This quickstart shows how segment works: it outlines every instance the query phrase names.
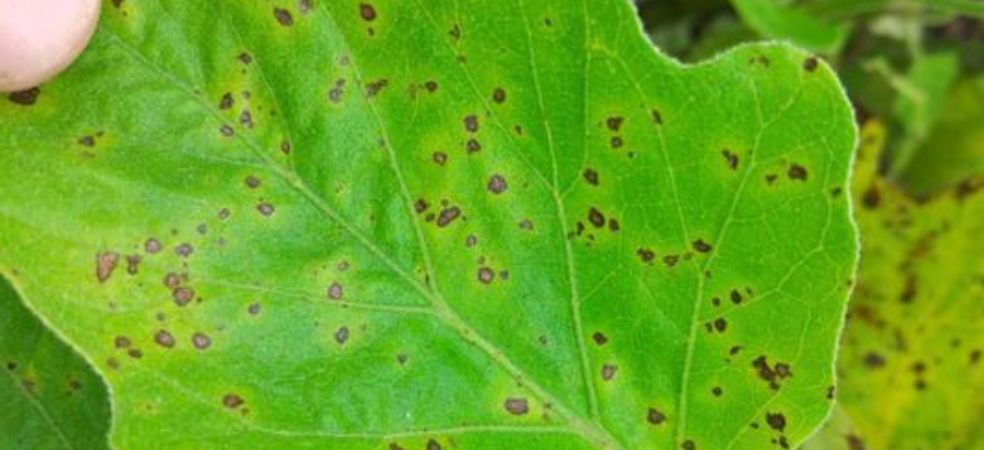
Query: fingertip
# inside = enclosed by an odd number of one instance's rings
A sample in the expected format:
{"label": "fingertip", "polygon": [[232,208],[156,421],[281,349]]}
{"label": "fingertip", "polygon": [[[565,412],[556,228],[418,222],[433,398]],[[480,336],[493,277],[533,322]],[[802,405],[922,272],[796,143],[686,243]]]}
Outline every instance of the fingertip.
{"label": "fingertip", "polygon": [[100,0],[5,0],[0,3],[0,92],[12,92],[28,89],[49,80],[67,68],[82,52],[94,33],[99,19]]}

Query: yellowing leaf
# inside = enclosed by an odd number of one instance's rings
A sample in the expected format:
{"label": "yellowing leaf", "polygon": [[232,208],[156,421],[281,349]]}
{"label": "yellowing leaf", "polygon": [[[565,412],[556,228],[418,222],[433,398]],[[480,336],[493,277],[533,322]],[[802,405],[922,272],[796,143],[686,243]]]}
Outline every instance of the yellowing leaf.
{"label": "yellowing leaf", "polygon": [[935,198],[917,202],[877,175],[876,166],[885,135],[880,123],[866,125],[854,193],[859,202],[858,217],[864,243],[859,283],[851,302],[850,313],[839,357],[838,399],[840,414],[811,444],[810,449],[976,449],[984,445],[980,425],[984,417],[984,377],[980,360],[984,339],[984,269],[980,256],[984,249],[984,197],[980,195],[981,180],[973,178]]}

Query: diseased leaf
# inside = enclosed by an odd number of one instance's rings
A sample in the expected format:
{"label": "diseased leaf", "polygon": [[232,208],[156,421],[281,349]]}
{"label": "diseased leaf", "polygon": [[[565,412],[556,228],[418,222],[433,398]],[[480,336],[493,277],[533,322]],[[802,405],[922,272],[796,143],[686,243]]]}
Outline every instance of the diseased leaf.
{"label": "diseased leaf", "polygon": [[108,448],[107,435],[110,418],[108,396],[103,382],[84,361],[54,335],[23,305],[10,285],[0,276],[0,363],[4,374],[0,383],[0,448],[41,450],[82,448],[96,450]]}
{"label": "diseased leaf", "polygon": [[[26,101],[0,103],[0,269],[14,278],[26,300],[95,362],[113,387],[113,443],[121,449],[188,448],[747,449],[797,445],[828,412],[833,356],[857,255],[846,185],[855,135],[850,108],[831,70],[815,58],[784,45],[744,46],[706,64],[686,67],[657,52],[645,41],[631,5],[623,0],[561,1],[398,1],[204,2],[125,1],[108,8],[90,49],[70,72]],[[133,342],[125,351],[112,345],[120,335]]]}
{"label": "diseased leaf", "polygon": [[883,128],[875,121],[866,126],[854,189],[860,206],[857,214],[864,242],[859,285],[851,301],[850,314],[839,358],[839,381],[837,397],[843,414],[816,438],[839,446],[817,445],[810,449],[975,449],[984,445],[980,425],[984,419],[984,378],[980,361],[984,338],[984,267],[979,256],[984,249],[984,199],[979,192],[983,180],[971,179],[952,190],[924,202],[917,202],[877,176],[875,167],[884,138]]}

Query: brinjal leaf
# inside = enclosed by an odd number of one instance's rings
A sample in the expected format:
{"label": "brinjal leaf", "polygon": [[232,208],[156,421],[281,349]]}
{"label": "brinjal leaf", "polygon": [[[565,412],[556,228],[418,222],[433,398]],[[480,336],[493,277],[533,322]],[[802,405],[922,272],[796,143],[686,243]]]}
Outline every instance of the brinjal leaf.
{"label": "brinjal leaf", "polygon": [[685,66],[654,50],[643,35],[634,8],[626,0],[547,1],[356,0],[269,2],[127,0],[106,3],[101,26],[80,62],[55,82],[0,103],[0,270],[12,278],[26,302],[90,359],[112,387],[114,445],[122,449],[183,448],[747,449],[797,444],[819,424],[830,408],[834,352],[858,255],[846,184],[856,136],[850,106],[829,66],[808,54],[781,43],[743,46],[701,65]]}

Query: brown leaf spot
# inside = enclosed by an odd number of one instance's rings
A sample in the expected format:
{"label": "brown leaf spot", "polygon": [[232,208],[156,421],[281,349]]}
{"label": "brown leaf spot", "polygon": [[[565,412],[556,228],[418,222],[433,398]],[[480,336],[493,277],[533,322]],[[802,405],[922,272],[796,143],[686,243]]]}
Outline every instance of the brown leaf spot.
{"label": "brown leaf spot", "polygon": [[196,349],[203,350],[209,348],[212,342],[210,337],[203,333],[199,332],[192,335],[192,341],[193,345]]}
{"label": "brown leaf spot", "polygon": [[177,274],[172,272],[165,275],[163,282],[165,286],[171,289],[178,287],[181,283],[181,277]]}
{"label": "brown leaf spot", "polygon": [[274,14],[278,22],[283,26],[288,27],[292,26],[294,22],[291,13],[285,9],[279,8],[274,8]]}
{"label": "brown leaf spot", "polygon": [[229,393],[224,396],[222,400],[222,404],[226,407],[232,409],[236,409],[243,405],[246,402],[238,395],[233,393]]}
{"label": "brown leaf spot", "polygon": [[662,125],[663,123],[663,119],[660,111],[655,109],[653,109],[651,113],[652,118],[654,123],[658,125]]}
{"label": "brown leaf spot", "polygon": [[254,126],[253,118],[249,110],[243,109],[239,117],[239,121],[241,125],[242,125],[248,129],[252,129]]}
{"label": "brown leaf spot", "polygon": [[790,377],[792,374],[789,365],[784,363],[777,363],[772,367],[768,362],[767,357],[763,355],[753,360],[752,365],[757,371],[760,378],[768,383],[773,390],[778,390],[780,386],[779,382],[783,379]]}
{"label": "brown leaf spot", "polygon": [[185,258],[189,257],[194,251],[194,247],[187,243],[183,243],[175,247],[175,253],[179,256]]}
{"label": "brown leaf spot", "polygon": [[599,175],[597,171],[591,168],[587,168],[583,171],[582,175],[586,182],[593,186],[599,186]]}
{"label": "brown leaf spot", "polygon": [[169,331],[161,329],[154,336],[154,341],[159,345],[165,348],[173,348],[176,342],[174,337]]}
{"label": "brown leaf spot", "polygon": [[803,66],[806,71],[811,72],[815,71],[818,67],[819,63],[817,57],[808,57],[804,62]]}
{"label": "brown leaf spot", "polygon": [[479,123],[477,115],[469,115],[463,118],[463,122],[465,130],[471,133],[475,133],[479,131]]}
{"label": "brown leaf spot", "polygon": [[344,96],[346,80],[339,77],[335,82],[334,86],[329,90],[328,97],[331,102],[336,104],[341,102]]}
{"label": "brown leaf spot", "polygon": [[501,104],[505,102],[507,98],[507,95],[505,90],[501,88],[496,88],[493,92],[493,96],[492,96],[494,103]]}
{"label": "brown leaf spot", "polygon": [[127,258],[127,273],[131,275],[136,275],[139,269],[139,265],[141,262],[141,257],[138,255],[128,255]]}
{"label": "brown leaf spot", "polygon": [[589,222],[597,228],[604,228],[606,221],[604,214],[600,212],[597,208],[591,207],[588,213],[588,218]]}
{"label": "brown leaf spot", "polygon": [[886,366],[886,359],[881,354],[871,351],[865,355],[864,360],[864,364],[868,367],[874,369],[880,368]]}
{"label": "brown leaf spot", "polygon": [[808,177],[808,173],[807,169],[803,166],[796,164],[792,164],[788,170],[787,175],[792,180],[806,181]]}
{"label": "brown leaf spot", "polygon": [[343,287],[340,283],[336,282],[332,282],[329,286],[327,290],[327,295],[329,299],[336,300],[341,300],[343,297]]}
{"label": "brown leaf spot", "polygon": [[388,86],[389,82],[387,79],[382,79],[369,83],[366,87],[366,93],[367,97],[374,97],[385,88]]}
{"label": "brown leaf spot", "polygon": [[786,424],[786,420],[785,416],[781,413],[766,413],[766,421],[771,428],[781,432],[785,430]]}
{"label": "brown leaf spot", "polygon": [[11,102],[23,106],[30,106],[35,104],[40,93],[40,89],[36,87],[25,90],[10,93],[8,97]]}
{"label": "brown leaf spot", "polygon": [[727,329],[727,324],[726,320],[722,318],[717,318],[713,323],[714,328],[719,332],[723,332]]}
{"label": "brown leaf spot", "polygon": [[606,124],[609,130],[613,132],[618,132],[621,128],[624,121],[624,118],[620,116],[613,116],[606,119]]}
{"label": "brown leaf spot", "polygon": [[487,285],[493,282],[495,277],[495,272],[491,268],[487,267],[480,267],[477,272],[477,279],[482,283]]}
{"label": "brown leaf spot", "polygon": [[493,174],[490,178],[487,184],[487,189],[494,194],[498,195],[504,193],[508,189],[508,185],[506,180],[503,176],[498,174]]}
{"label": "brown leaf spot", "polygon": [[344,326],[338,328],[334,335],[336,342],[341,345],[345,344],[349,338],[350,333],[348,327]]}
{"label": "brown leaf spot", "polygon": [[441,211],[437,219],[437,225],[440,227],[445,227],[449,225],[457,219],[461,215],[461,211],[457,206],[453,206],[444,209]]}
{"label": "brown leaf spot", "polygon": [[664,264],[668,267],[674,267],[679,261],[679,255],[667,255],[663,257],[663,260]]}
{"label": "brown leaf spot", "polygon": [[253,303],[248,306],[247,310],[249,314],[255,316],[261,313],[262,307],[259,303]]}
{"label": "brown leaf spot", "polygon": [[448,158],[447,154],[443,152],[434,152],[432,156],[432,160],[437,164],[440,166],[444,166],[447,162]]}
{"label": "brown leaf spot", "polygon": [[739,158],[737,154],[728,149],[722,150],[722,155],[725,159],[727,166],[732,170],[736,170],[739,164]]}
{"label": "brown leaf spot", "polygon": [[247,187],[254,189],[260,186],[261,182],[258,178],[252,175],[250,175],[246,177],[244,181]]}
{"label": "brown leaf spot", "polygon": [[150,238],[145,242],[144,247],[146,253],[151,254],[156,254],[162,250],[162,245],[159,240],[154,238]]}
{"label": "brown leaf spot", "polygon": [[225,93],[221,98],[219,104],[219,108],[222,110],[226,110],[232,108],[234,104],[234,96],[230,93]]}
{"label": "brown leaf spot", "polygon": [[88,135],[82,137],[78,139],[77,143],[80,145],[91,148],[95,146],[95,138],[92,136]]}
{"label": "brown leaf spot", "polygon": [[130,347],[132,343],[130,339],[126,336],[117,336],[114,340],[114,346],[118,349],[122,349]]}
{"label": "brown leaf spot", "polygon": [[608,339],[606,335],[599,331],[594,333],[593,332],[592,338],[596,345],[601,346],[602,346],[608,343]]}
{"label": "brown leaf spot", "polygon": [[173,290],[172,295],[174,302],[180,307],[186,306],[194,297],[194,292],[191,288],[179,287]]}
{"label": "brown leaf spot", "polygon": [[604,364],[601,369],[601,375],[603,380],[608,381],[612,380],[616,374],[619,366],[612,364]]}
{"label": "brown leaf spot", "polygon": [[510,414],[515,415],[524,415],[528,413],[529,409],[527,400],[523,398],[508,398],[504,403],[504,407]]}
{"label": "brown leaf spot", "polygon": [[864,193],[862,199],[862,203],[866,209],[872,210],[876,208],[880,205],[881,201],[881,194],[879,189],[877,185],[871,185]]}
{"label": "brown leaf spot", "polygon": [[467,153],[472,154],[481,151],[482,147],[480,142],[475,139],[469,139],[465,145]]}
{"label": "brown leaf spot", "polygon": [[866,446],[863,440],[859,436],[852,434],[846,435],[846,440],[849,450],[866,450]]}
{"label": "brown leaf spot", "polygon": [[96,272],[97,278],[100,283],[105,283],[111,276],[119,261],[119,254],[114,252],[102,252],[97,255],[96,260]]}
{"label": "brown leaf spot", "polygon": [[702,239],[698,239],[692,243],[693,247],[697,252],[702,253],[709,253],[713,247]]}
{"label": "brown leaf spot", "polygon": [[359,7],[360,13],[361,18],[366,21],[370,22],[374,21],[377,17],[377,12],[372,4],[365,3],[360,3]]}
{"label": "brown leaf spot", "polygon": [[258,204],[256,208],[258,212],[265,216],[270,216],[275,213],[275,208],[272,204],[265,202]]}
{"label": "brown leaf spot", "polygon": [[648,423],[652,425],[660,425],[666,422],[666,418],[665,414],[655,408],[648,408],[647,414],[646,418]]}

